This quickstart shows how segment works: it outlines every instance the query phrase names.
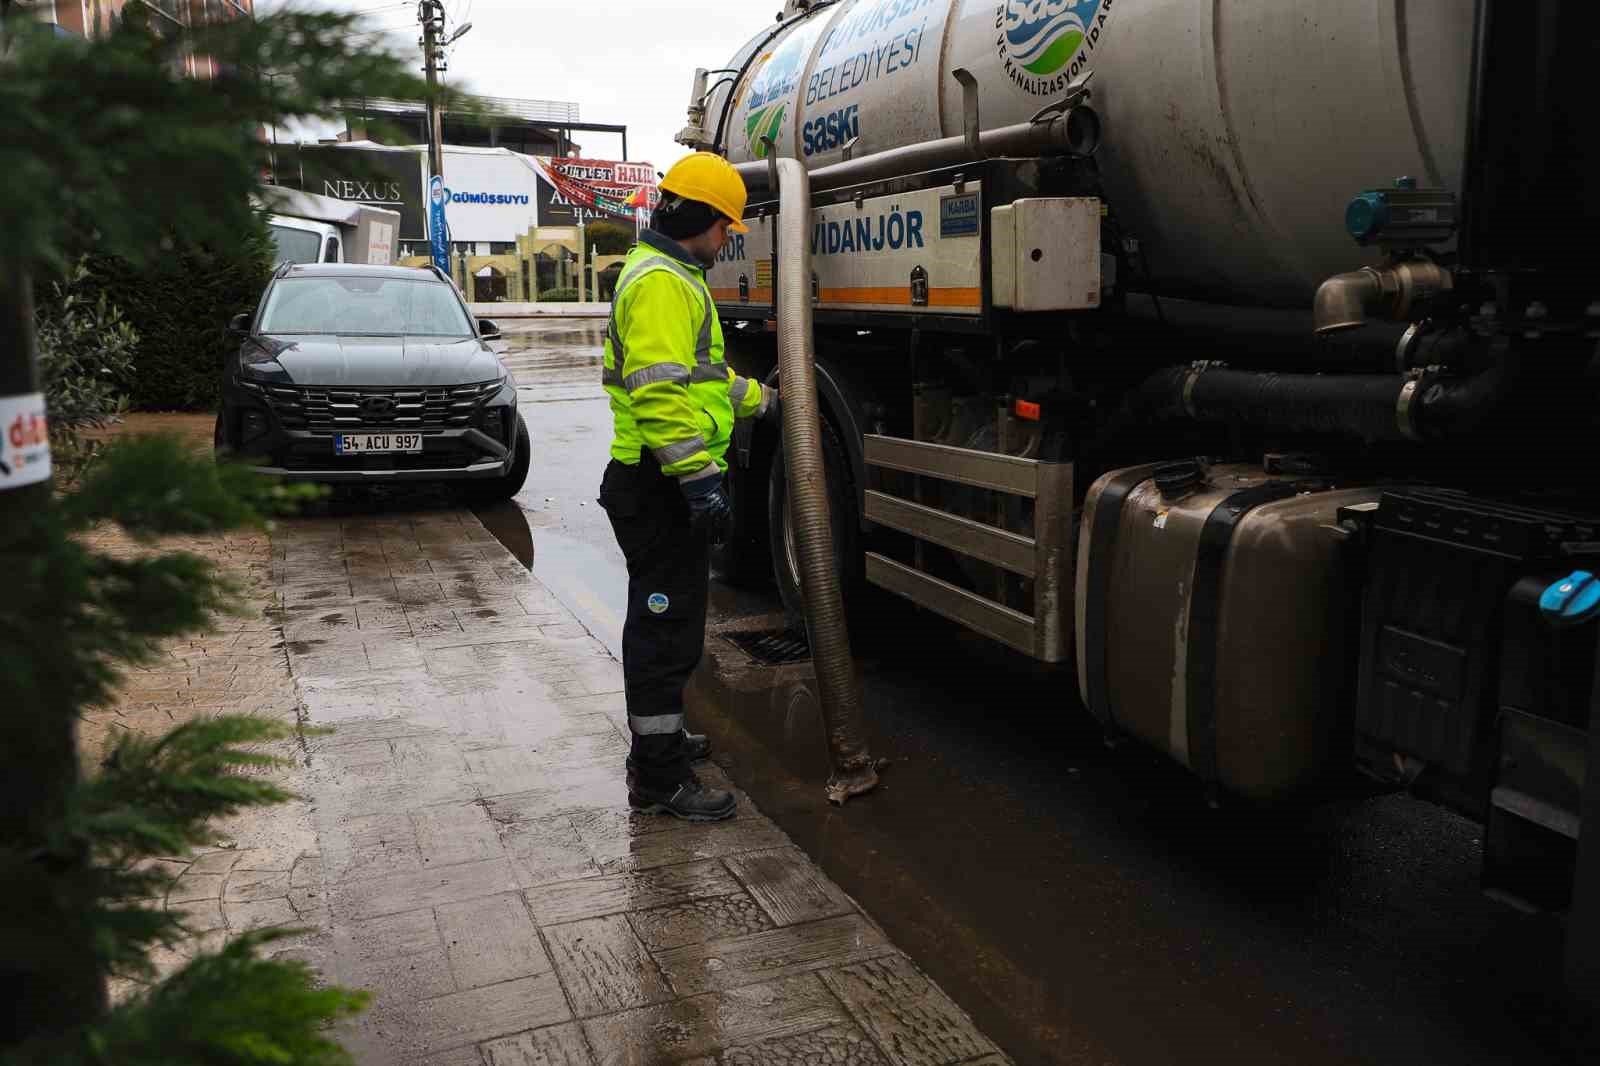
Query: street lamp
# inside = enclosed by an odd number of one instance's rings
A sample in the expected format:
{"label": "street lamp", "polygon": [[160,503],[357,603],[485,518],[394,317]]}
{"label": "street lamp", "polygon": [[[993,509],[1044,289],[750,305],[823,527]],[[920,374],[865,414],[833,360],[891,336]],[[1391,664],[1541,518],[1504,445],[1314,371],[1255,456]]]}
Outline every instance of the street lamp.
{"label": "street lamp", "polygon": [[472,28],[472,22],[466,22],[457,29],[443,42],[445,46],[450,45],[463,36]]}

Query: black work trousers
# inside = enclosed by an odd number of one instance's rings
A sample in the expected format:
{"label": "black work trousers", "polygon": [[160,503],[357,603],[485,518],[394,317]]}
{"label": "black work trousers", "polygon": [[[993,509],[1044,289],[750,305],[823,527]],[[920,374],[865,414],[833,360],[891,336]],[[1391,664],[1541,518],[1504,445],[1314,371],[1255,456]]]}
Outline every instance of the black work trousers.
{"label": "black work trousers", "polygon": [[650,788],[672,787],[692,777],[684,742],[684,688],[702,656],[709,584],[710,552],[707,536],[692,531],[687,507],[676,478],[664,474],[647,450],[636,466],[612,460],[604,472],[599,501],[609,517],[629,572],[628,602],[623,634],[623,661],[627,710],[632,739],[631,756],[639,783]]}

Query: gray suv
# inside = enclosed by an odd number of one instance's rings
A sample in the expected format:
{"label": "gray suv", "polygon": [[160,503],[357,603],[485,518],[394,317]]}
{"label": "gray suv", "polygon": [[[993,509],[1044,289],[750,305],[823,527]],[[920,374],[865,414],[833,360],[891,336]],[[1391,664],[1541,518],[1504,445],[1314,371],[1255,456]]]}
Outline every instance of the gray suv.
{"label": "gray suv", "polygon": [[239,345],[225,358],[221,408],[214,433],[217,451],[245,456],[263,472],[294,479],[322,481],[461,481],[479,497],[497,500],[515,495],[527,477],[531,441],[517,409],[516,383],[486,341],[500,336],[492,321],[474,321],[452,280],[436,269],[329,264],[284,264],[275,272],[255,312],[237,315],[229,326]]}

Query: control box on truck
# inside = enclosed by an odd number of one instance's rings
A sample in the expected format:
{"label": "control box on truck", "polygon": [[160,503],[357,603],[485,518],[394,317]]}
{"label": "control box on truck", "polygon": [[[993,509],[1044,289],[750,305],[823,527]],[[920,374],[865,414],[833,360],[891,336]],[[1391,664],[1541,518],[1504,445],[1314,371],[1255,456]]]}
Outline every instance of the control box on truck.
{"label": "control box on truck", "polygon": [[[870,583],[1031,657],[1076,669],[1060,696],[1096,717],[1106,734],[1150,743],[1193,772],[1210,796],[1279,803],[1354,768],[1453,806],[1486,824],[1485,888],[1533,907],[1600,899],[1600,842],[1579,848],[1584,810],[1600,819],[1600,788],[1585,789],[1600,624],[1600,501],[1591,458],[1600,407],[1600,277],[1572,226],[1600,204],[1593,126],[1572,93],[1596,62],[1592,5],[1551,3],[1537,20],[1507,0],[1422,4],[1385,0],[1377,17],[1353,19],[1342,0],[1139,3],[1105,0],[789,0],[782,18],[693,84],[682,144],[725,154],[747,179],[749,234],[732,236],[708,276],[733,361],[745,375],[775,378],[778,292],[810,295],[829,510],[847,606]],[[734,450],[736,532],[727,566],[769,569],[791,613],[804,614],[778,437],[758,428]],[[799,206],[780,198],[774,158],[801,160],[810,175]],[[806,210],[808,241],[780,245],[778,215]]]}

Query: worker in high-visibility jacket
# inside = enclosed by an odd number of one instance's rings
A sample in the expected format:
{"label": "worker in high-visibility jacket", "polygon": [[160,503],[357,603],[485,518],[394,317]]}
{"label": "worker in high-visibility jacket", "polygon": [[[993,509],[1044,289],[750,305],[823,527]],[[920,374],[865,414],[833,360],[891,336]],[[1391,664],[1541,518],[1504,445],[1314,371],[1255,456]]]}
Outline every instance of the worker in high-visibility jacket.
{"label": "worker in high-visibility jacket", "polygon": [[615,437],[599,494],[627,563],[630,584],[622,644],[626,699],[632,742],[628,766],[629,803],[634,809],[694,820],[719,820],[735,813],[730,792],[701,786],[689,763],[710,753],[708,740],[685,730],[683,689],[702,656],[709,581],[710,545],[726,537],[733,513],[723,486],[727,450],[735,419],[777,414],[777,390],[737,375],[724,362],[724,339],[703,271],[714,262],[730,231],[746,232],[741,220],[747,197],[744,183],[732,165],[716,154],[697,152],[677,162],[659,183],[662,197],[651,224],[626,258],[614,292],[601,375],[613,415]]}

